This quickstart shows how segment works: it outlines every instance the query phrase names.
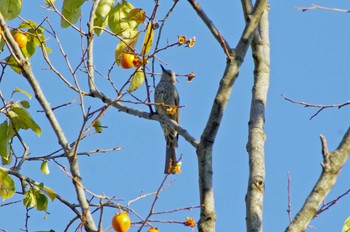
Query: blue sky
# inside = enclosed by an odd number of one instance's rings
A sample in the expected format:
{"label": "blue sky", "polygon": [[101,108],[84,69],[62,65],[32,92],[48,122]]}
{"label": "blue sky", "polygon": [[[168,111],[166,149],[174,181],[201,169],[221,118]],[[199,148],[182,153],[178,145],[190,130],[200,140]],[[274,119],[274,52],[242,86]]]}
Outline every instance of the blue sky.
{"label": "blue sky", "polygon": [[[289,103],[282,98],[283,94],[295,100],[321,104],[341,103],[349,100],[348,96],[350,81],[348,74],[349,61],[346,57],[349,52],[350,30],[347,25],[348,14],[317,10],[306,12],[298,11],[294,8],[313,4],[348,9],[350,6],[342,1],[323,1],[319,3],[310,1],[270,1],[271,81],[266,110],[266,183],[264,207],[264,231],[283,231],[288,224],[287,205],[287,173],[291,172],[292,215],[299,210],[320,174],[322,158],[319,134],[325,135],[330,150],[335,149],[348,128],[350,108],[323,110],[315,119],[309,119],[317,110]],[[107,127],[102,133],[85,139],[81,144],[80,152],[99,148],[103,149],[123,145],[123,150],[105,154],[99,154],[79,159],[85,187],[94,192],[122,199],[121,204],[125,204],[140,194],[156,191],[163,178],[165,144],[160,126],[157,122],[144,120],[110,109],[101,121]],[[161,44],[176,41],[177,35],[196,36],[196,44],[194,48],[175,47],[158,55],[167,63],[167,67],[180,74],[186,74],[193,71],[197,74],[192,84],[180,77],[177,86],[182,104],[180,124],[198,139],[206,123],[215,94],[226,63],[225,54],[187,2],[181,0],[165,27]],[[245,231],[245,207],[244,198],[247,186],[248,162],[246,147],[253,72],[253,62],[249,51],[241,68],[239,77],[236,82],[214,146],[214,185],[217,215],[217,231]],[[155,210],[160,211],[199,205],[196,151],[181,137],[177,154],[182,154],[183,174],[169,177],[168,182],[174,181],[160,196]],[[216,4],[200,0],[203,8],[232,47],[236,45],[244,25],[244,21],[239,1],[221,1]],[[71,29],[60,29],[57,15],[25,1],[21,16],[39,22],[47,15],[54,26],[73,64],[78,64],[80,57],[80,37]],[[32,59],[34,71],[53,107],[76,98],[51,72],[42,69],[47,67],[38,53]],[[33,162],[23,166],[22,173],[44,183],[69,200],[75,200],[73,187],[70,180],[53,162],[49,162],[51,173],[48,177],[40,173],[40,162]],[[29,131],[22,134],[30,149],[31,156],[46,155],[59,148],[57,141],[43,114],[35,112],[41,108],[32,100],[31,113],[43,130],[43,135],[39,138]],[[44,212],[30,211],[30,231],[55,229],[60,232],[74,215],[56,199],[49,207],[49,217],[44,219]],[[344,197],[339,203],[313,220],[311,225],[317,227],[317,231],[340,231],[344,221],[349,215],[349,197]],[[105,34],[96,38],[95,57],[97,70],[105,75],[114,58],[114,49],[118,42],[115,38]],[[75,104],[55,112],[69,140],[74,141],[78,134],[82,120],[79,106]],[[20,204],[0,208],[0,228],[15,232],[24,227],[25,211]],[[7,97],[15,86],[31,91],[23,78],[7,70],[6,75],[0,84],[0,88]],[[334,189],[327,198],[326,202],[332,200],[350,188],[348,179],[350,167],[346,164],[339,177]],[[67,70],[53,38],[49,38],[48,44],[53,50],[51,58],[55,66],[67,75]],[[182,221],[186,216],[199,218],[199,210],[163,215],[154,219]],[[141,215],[146,216],[150,208],[153,196],[134,202],[131,207]],[[114,69],[112,76],[116,84],[122,83],[131,74],[131,70]],[[192,231],[181,225],[154,223],[162,231]],[[109,84],[102,78],[96,77],[99,88],[111,97],[115,96]],[[137,7],[144,8],[149,16],[153,6],[153,1],[130,1]],[[162,18],[172,1],[160,1],[158,19]],[[112,216],[117,210],[106,209],[104,213],[104,228],[108,227]],[[94,109],[102,105],[97,99],[87,99],[86,104]],[[82,85],[86,86],[84,73],[80,72],[78,77]],[[134,93],[143,99],[145,93],[142,87]],[[91,3],[84,4],[85,20]],[[19,21],[13,19],[8,25],[17,26]],[[60,163],[68,165],[63,158]],[[156,64],[156,73],[161,69]],[[22,197],[15,196],[14,201]]]}

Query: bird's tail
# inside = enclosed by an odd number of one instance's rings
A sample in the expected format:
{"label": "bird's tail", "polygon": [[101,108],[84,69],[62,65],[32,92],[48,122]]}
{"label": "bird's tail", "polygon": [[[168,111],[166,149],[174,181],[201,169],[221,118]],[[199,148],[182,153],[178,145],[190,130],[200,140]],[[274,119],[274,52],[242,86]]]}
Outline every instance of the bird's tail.
{"label": "bird's tail", "polygon": [[167,174],[174,174],[173,172],[173,168],[174,168],[177,162],[176,155],[176,151],[175,146],[167,146],[166,149],[166,153],[165,166],[164,173]]}

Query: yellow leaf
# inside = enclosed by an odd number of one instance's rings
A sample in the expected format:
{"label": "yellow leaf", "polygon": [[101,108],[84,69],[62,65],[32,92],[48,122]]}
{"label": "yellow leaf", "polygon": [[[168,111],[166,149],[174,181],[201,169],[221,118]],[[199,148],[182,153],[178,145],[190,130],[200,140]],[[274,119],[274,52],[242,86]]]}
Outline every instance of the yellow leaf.
{"label": "yellow leaf", "polygon": [[97,133],[102,133],[103,128],[100,120],[96,120],[94,124],[93,125],[94,128]]}
{"label": "yellow leaf", "polygon": [[50,199],[52,202],[56,197],[56,193],[50,188],[45,186],[43,189],[44,192]]}
{"label": "yellow leaf", "polygon": [[30,99],[32,98],[32,94],[31,94],[24,90],[20,89],[17,87],[16,87],[14,91],[15,93],[19,92],[25,95]]}
{"label": "yellow leaf", "polygon": [[350,216],[345,220],[342,230],[342,232],[350,232]]}
{"label": "yellow leaf", "polygon": [[129,21],[134,21],[138,23],[139,24],[144,22],[146,18],[146,14],[144,10],[139,8],[134,8],[136,9],[133,9],[129,12],[128,13],[124,19],[124,20]]}
{"label": "yellow leaf", "polygon": [[13,179],[5,172],[1,170],[0,171],[0,196],[1,196],[3,200],[5,200],[12,197],[15,192],[15,185]]}
{"label": "yellow leaf", "polygon": [[141,54],[142,55],[143,55],[147,54],[150,50],[152,46],[154,36],[154,32],[153,27],[151,22],[148,22],[146,31],[145,36],[142,47]]}

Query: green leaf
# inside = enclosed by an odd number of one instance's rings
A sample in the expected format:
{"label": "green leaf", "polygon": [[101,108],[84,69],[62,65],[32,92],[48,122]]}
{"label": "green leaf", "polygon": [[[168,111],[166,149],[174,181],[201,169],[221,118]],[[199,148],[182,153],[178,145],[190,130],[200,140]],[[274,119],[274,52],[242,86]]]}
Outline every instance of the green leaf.
{"label": "green leaf", "polygon": [[34,55],[34,54],[36,50],[36,46],[35,42],[31,39],[29,39],[26,45],[26,46],[21,49],[23,54],[26,58],[29,58]]}
{"label": "green leaf", "polygon": [[93,125],[94,128],[97,133],[102,133],[103,128],[101,124],[101,122],[98,118],[98,121],[97,119]]}
{"label": "green leaf", "polygon": [[129,92],[133,92],[134,91],[141,86],[144,81],[145,78],[144,73],[142,69],[139,69],[133,74],[129,88]]}
{"label": "green leaf", "polygon": [[26,192],[25,192],[24,196],[23,203],[25,207],[35,207],[36,205],[35,191],[37,191],[33,188],[31,188]]}
{"label": "green leaf", "polygon": [[41,192],[41,190],[35,188],[31,188],[24,194],[24,198],[23,200],[24,206],[29,207],[35,207],[38,209],[36,210],[42,211],[47,209],[48,201],[48,199],[46,195]]}
{"label": "green leaf", "polygon": [[15,185],[13,180],[12,179],[5,171],[1,170],[0,171],[0,196],[1,196],[3,200],[5,200],[12,197],[14,195],[15,191]]}
{"label": "green leaf", "polygon": [[9,151],[8,156],[3,156],[1,157],[1,161],[2,165],[7,165],[11,164],[12,160],[12,151],[9,149],[11,149],[9,143],[8,143],[4,145],[8,146],[7,148]]}
{"label": "green leaf", "polygon": [[111,9],[108,18],[108,24],[112,32],[113,32],[117,35],[127,37],[125,38],[130,38],[130,32],[135,31],[137,28],[138,24],[134,21],[125,21],[124,19],[131,10],[135,7],[130,3],[126,1],[123,1],[120,5],[120,3],[115,6],[115,7]]}
{"label": "green leaf", "polygon": [[142,55],[146,55],[150,50],[152,46],[154,37],[154,32],[153,27],[151,22],[148,22],[146,31],[142,47],[141,54]]}
{"label": "green leaf", "polygon": [[64,10],[69,11],[71,12],[74,11],[78,8],[79,8],[84,4],[85,0],[64,0],[62,7],[62,9],[66,9]]}
{"label": "green leaf", "polygon": [[41,27],[35,27],[35,29],[32,28],[28,29],[28,34],[31,36],[27,36],[28,38],[27,49],[29,53],[34,54],[37,45],[38,46],[43,46],[46,50],[46,52],[50,53],[51,51],[51,49],[47,47],[46,46],[46,39],[44,33],[45,29],[40,26]]}
{"label": "green leaf", "polygon": [[9,20],[13,19],[17,17],[21,11],[22,7],[22,0],[0,0],[0,11],[3,16],[5,20]]}
{"label": "green leaf", "polygon": [[56,198],[56,194],[52,189],[48,187],[45,187],[42,189],[43,191],[50,199],[52,201]]}
{"label": "green leaf", "polygon": [[51,53],[52,51],[53,50],[45,46],[45,49],[47,53]]}
{"label": "green leaf", "polygon": [[1,35],[0,36],[0,54],[2,52],[5,44],[5,42]]}
{"label": "green leaf", "polygon": [[36,202],[36,206],[37,210],[42,211],[47,209],[48,204],[48,200],[47,196],[43,194],[40,190],[36,190],[35,193]]}
{"label": "green leaf", "polygon": [[19,103],[26,109],[30,108],[30,103],[28,101],[24,100]]}
{"label": "green leaf", "polygon": [[14,93],[20,92],[21,93],[25,95],[30,99],[32,98],[32,94],[31,94],[24,90],[20,89],[17,87],[16,87],[14,91]]}
{"label": "green leaf", "polygon": [[[84,4],[85,0],[64,0],[62,7],[62,14],[71,24],[75,24],[79,19],[81,15],[81,6]],[[66,28],[70,26],[70,24],[64,20],[62,17],[61,20],[61,27]]]}
{"label": "green leaf", "polygon": [[35,22],[30,20],[27,20],[23,22],[19,25],[19,28],[28,28],[26,29],[35,28],[40,28],[41,30],[45,30],[42,26],[38,26],[40,25],[36,23]]}
{"label": "green leaf", "polygon": [[4,122],[0,124],[0,155],[2,160],[2,164],[5,165],[7,165],[11,163],[12,151],[11,152],[10,142],[14,134],[15,133],[10,133],[14,131],[12,130],[11,130],[8,124],[8,122],[6,119]]}
{"label": "green leaf", "polygon": [[350,216],[345,220],[342,230],[342,232],[350,232]]}
{"label": "green leaf", "polygon": [[[62,14],[71,24],[75,24],[79,19],[81,15],[81,8],[78,8],[72,11],[69,11],[63,8],[62,10]],[[61,19],[61,26],[62,28],[66,28],[70,26],[71,25],[62,18]]]}
{"label": "green leaf", "polygon": [[37,184],[36,186],[41,190],[45,187],[44,183],[40,182],[42,183]]}
{"label": "green leaf", "polygon": [[34,132],[39,136],[41,135],[41,129],[38,125],[32,118],[30,114],[23,108],[19,105],[15,103],[10,107],[10,109],[9,114],[12,121],[16,129],[16,130],[23,129],[25,130],[30,129]]}
{"label": "green leaf", "polygon": [[17,73],[20,74],[22,71],[18,64],[12,55],[9,56],[5,59],[8,65],[10,65],[11,69]]}
{"label": "green leaf", "polygon": [[[108,15],[114,4],[114,0],[101,0],[95,12],[94,25],[94,26],[98,26],[104,28],[107,26],[108,22]],[[103,30],[99,28],[95,28],[94,30],[97,35],[98,35],[102,34]]]}
{"label": "green leaf", "polygon": [[45,175],[48,175],[50,172],[48,164],[48,161],[43,161],[41,165],[41,169],[40,167],[41,172]]}

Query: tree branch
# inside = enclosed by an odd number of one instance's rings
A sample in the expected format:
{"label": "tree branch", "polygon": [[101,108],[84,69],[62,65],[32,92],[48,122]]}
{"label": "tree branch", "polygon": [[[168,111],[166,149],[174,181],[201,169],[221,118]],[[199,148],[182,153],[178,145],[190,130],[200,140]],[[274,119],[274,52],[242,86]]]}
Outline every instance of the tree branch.
{"label": "tree branch", "polygon": [[318,9],[329,11],[345,13],[350,13],[350,10],[341,9],[335,8],[331,8],[315,5],[310,6],[312,7],[297,7],[296,9],[304,12],[306,11]]}
{"label": "tree branch", "polygon": [[280,95],[286,100],[292,103],[302,105],[305,107],[309,107],[318,108],[320,109],[314,114],[310,117],[310,120],[314,118],[316,116],[323,110],[329,108],[337,108],[339,109],[345,106],[350,105],[350,101],[347,101],[343,103],[327,105],[313,104],[305,102],[300,101],[296,101],[289,98],[282,94]]}
{"label": "tree branch", "polygon": [[97,8],[97,7],[101,0],[95,0],[91,10],[90,13],[89,21],[88,26],[89,30],[87,36],[87,68],[88,80],[90,91],[96,91],[96,88],[94,80],[94,72],[95,72],[93,56],[94,50],[94,24],[95,12]]}
{"label": "tree branch", "polygon": [[73,182],[82,211],[84,219],[84,223],[86,230],[91,231],[96,231],[96,227],[93,220],[85,194],[84,190],[79,183],[81,182],[80,173],[77,158],[73,153],[70,146],[56,117],[51,108],[50,104],[47,100],[43,92],[39,83],[35,77],[29,59],[25,58],[17,44],[13,38],[3,17],[0,12],[0,24],[3,29],[4,36],[8,42],[14,52],[12,55],[15,56],[19,66],[22,70],[22,74],[26,79],[35,93],[35,97],[45,112],[49,122],[55,133],[57,138],[67,157],[70,165],[70,170],[73,176],[74,176],[75,182]]}
{"label": "tree branch", "polygon": [[[307,198],[302,208],[297,214],[290,225],[286,229],[287,232],[304,231],[307,229],[308,225],[313,218],[317,216],[319,208],[324,201],[325,198],[331,190],[335,184],[339,173],[342,168],[345,164],[350,154],[350,126],[336,150],[332,152],[328,152],[328,155],[323,155],[322,172],[316,184],[311,192]],[[326,150],[325,141],[324,136],[321,140],[322,142],[323,150]]]}
{"label": "tree branch", "polygon": [[186,130],[173,120],[172,120],[167,117],[162,116],[157,114],[153,114],[146,112],[134,109],[121,104],[120,102],[116,101],[113,100],[109,98],[98,92],[93,92],[90,96],[95,97],[100,99],[105,103],[112,106],[121,111],[138,117],[146,119],[153,120],[164,123],[170,126],[176,130],[179,134],[195,148],[197,148],[199,142],[186,131],[188,130]]}
{"label": "tree branch", "polygon": [[210,19],[203,10],[200,5],[196,0],[188,0],[188,1],[191,5],[198,15],[206,25],[211,32],[223,49],[228,58],[230,57],[229,53],[229,49],[231,48],[227,41],[225,40],[219,31]]}
{"label": "tree branch", "polygon": [[[266,9],[260,21],[258,28],[255,33],[251,46],[255,65],[254,76],[254,84],[252,90],[252,95],[248,133],[248,138],[247,149],[249,156],[249,177],[246,198],[245,196],[246,206],[246,223],[247,231],[263,231],[263,204],[265,181],[265,169],[264,148],[266,137],[264,132],[265,116],[265,110],[269,85],[270,75],[270,49],[269,32],[268,9]],[[249,15],[252,7],[250,1],[242,1],[242,4],[246,20],[249,20]]]}
{"label": "tree branch", "polygon": [[[267,0],[257,0],[239,41],[235,49],[230,49],[225,70],[218,90],[206,125],[203,131],[197,151],[199,174],[199,185],[201,212],[198,224],[198,228],[200,232],[211,232],[215,231],[215,223],[216,219],[212,178],[213,171],[212,162],[212,151],[214,142],[232,89],[232,87],[239,73],[239,68],[242,63],[253,37],[255,31],[262,15],[267,6]],[[227,43],[223,42],[224,40],[211,21],[204,13],[197,2],[193,0],[189,0],[194,9],[201,18],[224,49],[225,54],[226,53]]]}

